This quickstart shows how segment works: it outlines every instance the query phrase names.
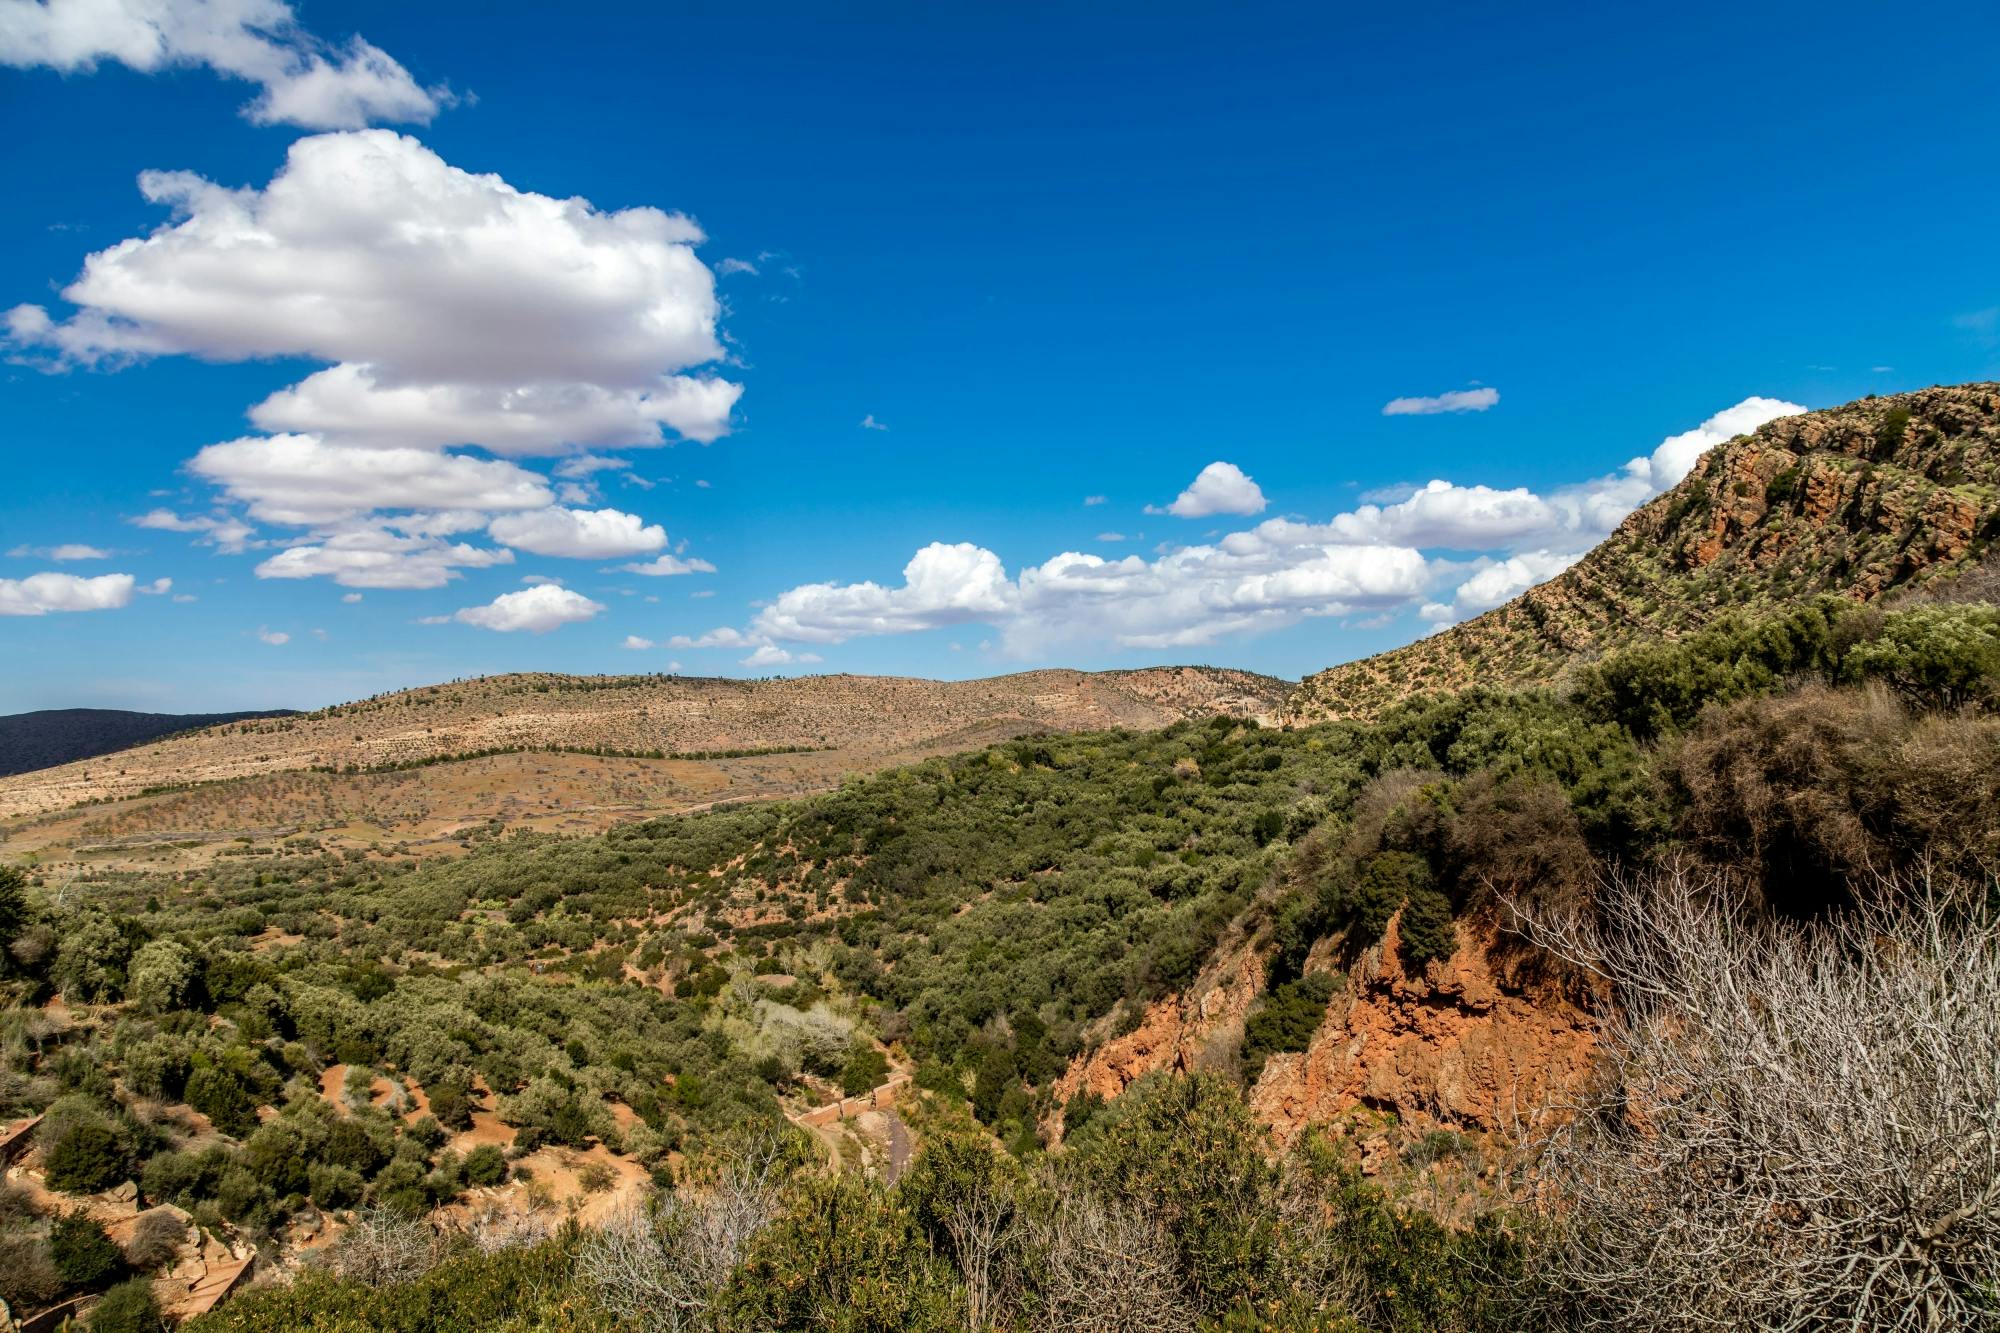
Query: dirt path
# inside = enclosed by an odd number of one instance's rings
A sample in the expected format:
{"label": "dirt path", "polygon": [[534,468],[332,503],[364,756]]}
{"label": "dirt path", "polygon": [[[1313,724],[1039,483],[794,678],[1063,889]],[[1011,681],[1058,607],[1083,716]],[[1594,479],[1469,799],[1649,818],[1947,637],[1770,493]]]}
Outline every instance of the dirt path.
{"label": "dirt path", "polygon": [[913,1154],[913,1140],[907,1124],[896,1110],[889,1108],[882,1113],[886,1121],[887,1147],[887,1158],[884,1174],[884,1184],[891,1186],[896,1184],[906,1169]]}

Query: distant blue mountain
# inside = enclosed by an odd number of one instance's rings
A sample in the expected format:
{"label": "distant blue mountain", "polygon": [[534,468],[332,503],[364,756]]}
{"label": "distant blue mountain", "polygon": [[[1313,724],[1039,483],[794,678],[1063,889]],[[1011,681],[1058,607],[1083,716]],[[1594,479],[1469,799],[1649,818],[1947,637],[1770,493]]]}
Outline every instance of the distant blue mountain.
{"label": "distant blue mountain", "polygon": [[22,773],[122,750],[176,733],[239,720],[291,716],[295,709],[201,714],[156,714],[117,709],[49,709],[0,717],[0,776]]}

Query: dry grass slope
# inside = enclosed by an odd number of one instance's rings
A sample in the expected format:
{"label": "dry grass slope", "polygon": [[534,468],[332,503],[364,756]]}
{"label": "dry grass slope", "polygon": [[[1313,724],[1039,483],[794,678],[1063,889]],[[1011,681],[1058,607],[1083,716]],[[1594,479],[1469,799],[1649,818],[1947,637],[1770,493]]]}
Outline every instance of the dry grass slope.
{"label": "dry grass slope", "polygon": [[[1159,727],[1188,716],[1270,716],[1280,708],[1289,683],[1249,673],[1196,666],[1107,673],[1049,670],[964,682],[838,675],[750,681],[656,676],[581,677],[521,673],[423,687],[292,717],[227,724],[107,756],[0,780],[0,818],[19,819],[95,802],[131,799],[151,789],[335,769],[374,770],[449,756],[521,747],[674,754],[786,748],[829,756],[804,765],[816,774],[854,771],[942,750],[966,748],[1024,731]],[[807,756],[762,756],[799,767]],[[793,774],[776,785],[795,788],[806,780]],[[714,762],[755,767],[748,758]]]}

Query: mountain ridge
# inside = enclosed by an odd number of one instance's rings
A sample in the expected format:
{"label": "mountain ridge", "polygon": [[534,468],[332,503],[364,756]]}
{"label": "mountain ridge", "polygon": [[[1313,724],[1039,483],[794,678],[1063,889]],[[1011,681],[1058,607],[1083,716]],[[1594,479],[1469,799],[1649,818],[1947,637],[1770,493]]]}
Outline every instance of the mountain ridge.
{"label": "mountain ridge", "polygon": [[72,708],[36,710],[0,716],[0,778],[113,753],[182,732],[249,719],[291,716],[295,710],[247,710],[182,714],[170,714],[118,709]]}
{"label": "mountain ridge", "polygon": [[1681,482],[1634,512],[1568,570],[1486,613],[1406,646],[1305,676],[1281,716],[1291,724],[1374,716],[1405,697],[1481,683],[1504,688],[1552,684],[1573,666],[1649,639],[1680,637],[1729,614],[1830,591],[1867,603],[1966,569],[2000,536],[2000,383],[1978,382],[1873,398],[1776,420],[1708,450]]}
{"label": "mountain ridge", "polygon": [[863,768],[948,747],[967,748],[1023,730],[1147,729],[1195,716],[1272,717],[1292,683],[1234,669],[1182,666],[1091,673],[1057,668],[956,682],[904,677],[827,675],[746,680],[671,676],[573,676],[550,673],[515,673],[428,685],[283,717],[240,720],[118,752],[116,765],[105,765],[102,755],[0,779],[0,816],[15,817],[139,795],[152,789],[306,770],[367,772],[503,751],[552,749],[659,758],[759,751],[832,751]]}

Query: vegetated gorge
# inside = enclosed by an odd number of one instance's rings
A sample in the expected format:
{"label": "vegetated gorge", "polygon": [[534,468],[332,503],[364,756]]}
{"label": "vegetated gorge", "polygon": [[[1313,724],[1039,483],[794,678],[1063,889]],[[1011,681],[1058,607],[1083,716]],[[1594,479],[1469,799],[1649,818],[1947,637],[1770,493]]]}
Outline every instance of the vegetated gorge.
{"label": "vegetated gorge", "polygon": [[[1321,675],[1275,706],[1203,705],[1096,729],[1039,729],[845,778],[835,789],[558,834],[494,817],[459,831],[447,856],[389,842],[254,836],[194,863],[24,851],[46,809],[15,821],[0,901],[5,977],[0,1293],[15,1317],[85,1311],[91,1328],[290,1329],[1935,1329],[2000,1327],[2000,615],[1992,565],[2000,386],[1972,384],[1789,418],[1723,446],[1570,572],[1483,618],[1383,658]],[[632,753],[670,747],[606,728],[587,744]],[[422,784],[472,762],[443,755],[397,776]]]}

